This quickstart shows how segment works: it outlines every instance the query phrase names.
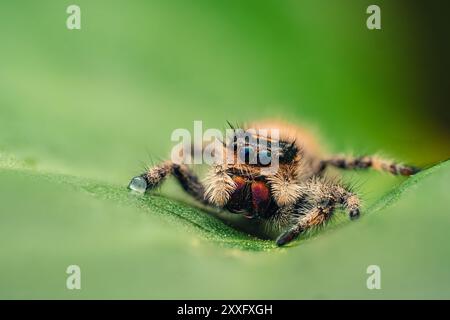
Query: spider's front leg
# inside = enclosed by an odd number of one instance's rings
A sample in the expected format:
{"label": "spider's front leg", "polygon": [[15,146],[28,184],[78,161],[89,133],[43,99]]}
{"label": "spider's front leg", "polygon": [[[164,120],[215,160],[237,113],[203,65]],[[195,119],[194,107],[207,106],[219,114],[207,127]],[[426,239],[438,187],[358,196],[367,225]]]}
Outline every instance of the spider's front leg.
{"label": "spider's front leg", "polygon": [[286,215],[286,211],[294,220],[290,228],[284,232],[277,238],[276,242],[279,247],[287,244],[295,239],[304,231],[311,227],[324,224],[332,215],[336,206],[339,205],[345,208],[348,212],[350,219],[358,218],[360,214],[360,202],[358,197],[353,193],[344,187],[338,184],[333,184],[323,180],[319,180],[312,178],[301,188],[305,190],[305,197],[299,199],[297,205],[279,209]]}
{"label": "spider's front leg", "polygon": [[132,179],[128,187],[129,189],[143,193],[149,190],[151,190],[161,185],[165,178],[172,174],[176,178],[184,190],[200,202],[206,203],[205,196],[205,188],[194,173],[185,164],[176,164],[170,161],[166,161],[151,168],[146,172]]}

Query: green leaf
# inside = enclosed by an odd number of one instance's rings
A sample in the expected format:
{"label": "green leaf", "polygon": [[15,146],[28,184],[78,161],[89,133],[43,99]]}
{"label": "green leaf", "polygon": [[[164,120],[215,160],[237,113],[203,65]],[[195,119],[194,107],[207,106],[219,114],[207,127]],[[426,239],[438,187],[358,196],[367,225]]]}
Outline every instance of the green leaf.
{"label": "green leaf", "polygon": [[[294,246],[278,249],[269,241],[260,240],[232,228],[213,215],[192,206],[160,196],[130,194],[126,187],[60,174],[44,173],[28,168],[27,164],[3,158],[1,162],[0,176],[3,207],[0,230],[0,241],[5,244],[1,260],[9,262],[0,266],[1,283],[7,284],[8,291],[0,291],[1,298],[100,297],[122,298],[282,298],[415,297],[447,297],[449,259],[447,253],[450,246],[442,241],[449,223],[447,191],[450,175],[450,161],[440,164],[408,179],[364,212],[360,221],[339,223],[339,228],[326,228],[311,238],[299,240]],[[71,264],[81,265],[85,287],[79,292],[66,291],[64,269]],[[365,287],[366,269],[369,264],[381,265],[383,290],[377,293],[369,290]],[[405,292],[405,288],[418,288],[422,289]]]}
{"label": "green leaf", "polygon": [[[125,189],[130,177],[140,173],[139,162],[150,165],[150,156],[165,160],[172,145],[169,137],[177,127],[193,131],[193,121],[202,119],[203,129],[222,128],[226,121],[248,121],[278,117],[314,130],[327,151],[372,154],[379,150],[414,164],[433,163],[448,156],[449,144],[442,118],[422,102],[428,100],[415,55],[404,56],[411,48],[409,33],[416,20],[390,19],[393,27],[368,37],[360,6],[341,1],[263,1],[253,2],[205,1],[140,1],[129,5],[121,2],[77,0],[82,12],[82,30],[69,30],[65,27],[66,7],[53,0],[33,1],[0,1],[0,36],[2,40],[0,98],[0,298],[333,298],[450,297],[448,227],[448,162],[408,179],[370,172],[343,173],[345,182],[356,183],[365,205],[361,219],[351,223],[343,212],[337,212],[333,221],[325,229],[312,231],[288,248],[277,249],[272,242],[249,235],[250,229],[228,213],[211,212],[191,202],[173,182],[165,185],[159,193],[139,197]],[[371,264],[379,264],[382,271],[382,291],[366,289],[366,267]],[[66,290],[66,268],[73,263],[82,267],[82,290]],[[403,9],[388,1],[383,5],[391,17],[403,15]]]}
{"label": "green leaf", "polygon": [[27,169],[25,163],[20,163],[12,157],[4,157],[0,160],[0,171],[6,169],[23,178],[35,181],[46,181],[61,185],[65,188],[71,188],[76,192],[84,191],[96,198],[132,207],[142,212],[159,216],[174,224],[174,227],[182,227],[186,230],[195,234],[207,241],[213,241],[221,245],[228,247],[235,247],[248,250],[267,250],[275,247],[272,241],[265,241],[238,231],[212,215],[213,213],[161,196],[150,194],[139,194],[129,191],[124,184],[122,186],[103,183],[91,180],[68,175],[47,173],[39,172]]}

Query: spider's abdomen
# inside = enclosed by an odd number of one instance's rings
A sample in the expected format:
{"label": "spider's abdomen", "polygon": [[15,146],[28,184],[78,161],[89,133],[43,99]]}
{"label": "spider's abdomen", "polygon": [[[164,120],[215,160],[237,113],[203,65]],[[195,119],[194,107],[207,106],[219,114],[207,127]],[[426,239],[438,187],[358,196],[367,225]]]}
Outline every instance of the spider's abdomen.
{"label": "spider's abdomen", "polygon": [[229,211],[237,213],[242,213],[249,217],[253,217],[258,216],[264,218],[272,216],[276,211],[277,207],[271,196],[269,187],[265,181],[252,180],[248,180],[244,177],[240,176],[234,176],[233,179],[236,185],[236,189],[232,194],[230,199],[226,206]]}

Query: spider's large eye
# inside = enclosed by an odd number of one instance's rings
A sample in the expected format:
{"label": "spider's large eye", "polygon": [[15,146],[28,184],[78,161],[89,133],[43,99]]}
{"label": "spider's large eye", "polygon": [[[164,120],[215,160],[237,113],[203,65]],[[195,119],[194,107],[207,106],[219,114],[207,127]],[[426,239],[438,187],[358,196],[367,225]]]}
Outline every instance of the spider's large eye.
{"label": "spider's large eye", "polygon": [[249,163],[253,164],[256,163],[255,158],[255,152],[253,147],[249,146],[243,146],[239,151],[239,157],[242,162]]}
{"label": "spider's large eye", "polygon": [[263,165],[267,165],[271,163],[271,156],[272,156],[270,151],[268,150],[262,150],[258,152],[258,160],[259,164]]}

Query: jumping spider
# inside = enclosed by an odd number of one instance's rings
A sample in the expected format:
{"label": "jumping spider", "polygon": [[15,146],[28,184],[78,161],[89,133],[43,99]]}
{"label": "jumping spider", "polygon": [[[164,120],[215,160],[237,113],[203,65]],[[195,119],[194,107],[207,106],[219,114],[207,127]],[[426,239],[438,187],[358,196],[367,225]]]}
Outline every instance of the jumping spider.
{"label": "jumping spider", "polygon": [[153,167],[143,174],[132,179],[129,185],[130,189],[144,192],[158,187],[167,176],[172,175],[177,179],[185,191],[203,204],[226,209],[233,213],[243,214],[247,217],[261,219],[280,232],[275,244],[282,246],[292,241],[308,228],[324,224],[332,215],[336,207],[344,208],[352,220],[360,216],[360,199],[349,187],[325,176],[324,171],[327,166],[333,166],[342,169],[372,169],[389,172],[394,175],[408,176],[418,172],[417,168],[400,164],[374,156],[351,157],[347,156],[324,156],[313,136],[300,127],[280,122],[263,121],[249,124],[245,128],[263,129],[268,128],[277,128],[280,134],[278,142],[279,154],[279,164],[276,172],[269,174],[261,173],[264,166],[258,161],[276,150],[271,150],[270,143],[265,150],[258,150],[258,146],[245,143],[241,145],[229,144],[233,147],[223,146],[225,152],[232,152],[235,157],[243,155],[248,159],[250,153],[256,153],[258,162],[253,164],[246,162],[238,164],[218,164],[211,167],[205,182],[201,183],[196,175],[185,165],[167,161]]}

